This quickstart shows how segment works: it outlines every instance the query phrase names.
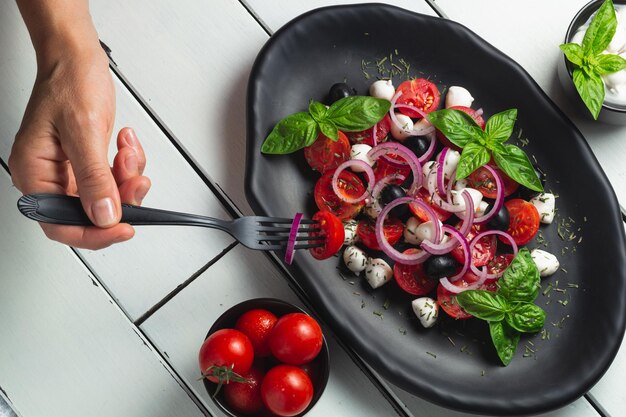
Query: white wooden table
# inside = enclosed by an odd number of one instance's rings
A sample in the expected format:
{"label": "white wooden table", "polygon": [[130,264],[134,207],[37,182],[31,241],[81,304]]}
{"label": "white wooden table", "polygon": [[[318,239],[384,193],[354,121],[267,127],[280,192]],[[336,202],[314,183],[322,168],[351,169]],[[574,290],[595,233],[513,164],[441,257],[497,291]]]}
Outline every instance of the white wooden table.
{"label": "white wooden table", "polygon": [[[21,217],[14,205],[20,194],[12,185],[5,164],[34,80],[35,62],[28,35],[13,1],[0,2],[0,198],[0,398],[0,416],[221,416],[197,378],[197,351],[210,324],[228,306],[248,298],[270,296],[302,304],[282,271],[264,254],[247,251],[223,234],[188,228],[141,228],[133,240],[98,252],[75,250],[47,240],[36,224]],[[112,67],[117,90],[117,127],[133,126],[144,143],[148,159],[147,173],[154,186],[143,204],[222,217],[252,213],[244,194],[243,179],[245,152],[245,92],[248,75],[257,52],[275,30],[292,18],[312,8],[332,4],[325,0],[184,0],[173,2],[146,0],[93,0],[90,7],[101,39],[112,49]],[[442,15],[464,24],[520,63],[582,131],[616,191],[622,207],[626,207],[626,169],[621,161],[626,152],[626,128],[592,124],[571,109],[556,79],[556,63],[562,57],[557,47],[572,16],[587,0],[544,2],[532,0],[521,2],[439,0],[432,6],[423,0],[397,0],[388,2],[422,14]],[[465,416],[431,404],[384,381],[347,352],[327,328],[333,367],[328,387],[310,416]],[[608,372],[590,392],[572,404],[544,416],[574,417],[625,416],[626,404],[622,381],[626,374],[626,347],[622,348]]]}

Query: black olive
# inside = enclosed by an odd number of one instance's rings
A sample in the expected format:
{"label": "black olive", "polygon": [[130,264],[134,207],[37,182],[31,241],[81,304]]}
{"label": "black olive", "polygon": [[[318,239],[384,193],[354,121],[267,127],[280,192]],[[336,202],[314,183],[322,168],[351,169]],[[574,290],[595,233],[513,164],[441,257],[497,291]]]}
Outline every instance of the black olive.
{"label": "black olive", "polygon": [[[397,185],[393,184],[389,184],[384,187],[381,192],[380,197],[381,202],[383,207],[395,200],[406,196],[406,193],[403,188]],[[403,204],[393,208],[390,212],[393,216],[403,219],[408,217],[409,213],[408,205]]]}
{"label": "black olive", "polygon": [[[537,191],[529,189],[529,188],[522,186],[519,191],[519,196],[525,200],[529,200],[539,194]],[[540,180],[542,186],[545,190],[547,179],[547,175],[537,164],[533,164],[533,167],[537,176]]]}
{"label": "black olive", "polygon": [[430,145],[430,141],[426,137],[422,136],[411,136],[406,138],[403,145],[410,149],[418,158],[425,154],[428,149]]}
{"label": "black olive", "polygon": [[[510,216],[508,210],[504,204],[502,206],[496,215],[490,219],[487,225],[490,229],[498,230],[506,232],[508,230],[510,221]],[[493,204],[489,204],[486,210],[487,213],[493,208]]]}
{"label": "black olive", "polygon": [[343,98],[350,96],[356,95],[356,90],[350,87],[345,83],[337,83],[332,85],[329,91],[328,98],[328,103],[331,104]]}
{"label": "black olive", "polygon": [[451,276],[455,274],[459,265],[455,259],[450,255],[434,255],[427,259],[424,263],[424,270],[426,274],[430,277],[434,279],[438,279]]}

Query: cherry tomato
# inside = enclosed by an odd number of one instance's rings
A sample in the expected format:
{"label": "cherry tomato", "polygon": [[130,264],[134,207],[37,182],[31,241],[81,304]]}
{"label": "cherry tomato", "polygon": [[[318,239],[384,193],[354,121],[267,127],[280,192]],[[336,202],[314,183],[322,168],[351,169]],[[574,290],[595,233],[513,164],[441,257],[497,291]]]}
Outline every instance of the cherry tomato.
{"label": "cherry tomato", "polygon": [[309,315],[302,313],[290,313],[279,318],[272,331],[269,338],[269,345],[272,353],[275,358],[284,363],[292,365],[301,365],[311,361],[318,355],[322,348],[323,342],[323,338],[321,329],[318,323]]}
{"label": "cherry tomato", "polygon": [[[324,173],[317,182],[314,189],[314,196],[317,207],[322,211],[329,211],[343,221],[351,218],[358,214],[364,205],[363,201],[353,204],[342,201],[335,193],[332,186],[333,170],[329,170]],[[349,171],[344,171],[339,175],[338,182],[338,186],[340,191],[350,198],[359,198],[365,191],[365,187],[357,175]]]}
{"label": "cherry tomato", "polygon": [[[457,319],[466,319],[472,317],[474,317],[460,307],[456,300],[456,294],[449,291],[440,284],[437,286],[437,301],[440,307],[451,317]],[[478,277],[469,270],[465,275],[452,284],[461,287],[466,287],[477,281]],[[485,282],[479,289],[495,292],[497,289],[494,279],[489,282]]]}
{"label": "cherry tomato", "polygon": [[514,258],[514,255],[509,253],[510,254],[503,254],[495,256],[487,265],[489,275],[490,274],[501,273],[508,267]]}
{"label": "cherry tomato", "polygon": [[241,315],[235,324],[235,328],[245,334],[250,340],[253,346],[256,357],[264,357],[271,354],[268,343],[268,337],[274,325],[278,319],[274,314],[269,311],[262,309],[253,309]]}
{"label": "cherry tomato", "polygon": [[[373,128],[370,128],[363,131],[355,132],[345,132],[345,134],[349,140],[353,144],[366,144],[373,147],[373,142],[372,138]],[[389,133],[391,126],[391,119],[388,113],[376,124],[376,137],[377,143],[381,143],[385,142]]]}
{"label": "cherry tomato", "polygon": [[[381,179],[389,175],[395,174],[404,176],[406,178],[410,175],[411,169],[408,164],[406,164],[403,158],[394,154],[388,154],[378,159],[374,168],[375,180],[377,182]],[[404,181],[398,180],[393,179],[390,183],[399,185]]]}
{"label": "cherry tomato", "polygon": [[[419,78],[417,79],[409,80],[405,81],[399,85],[396,92],[401,90],[402,94],[398,99],[396,103],[399,104],[405,104],[417,107],[426,113],[430,113],[438,108],[440,99],[440,94],[435,84],[423,78]],[[421,117],[420,114],[410,109],[400,108],[399,110],[404,114],[413,118]]]}
{"label": "cherry tomato", "polygon": [[[452,216],[452,213],[446,211],[441,208],[432,202],[431,196],[428,191],[424,188],[420,188],[420,190],[416,193],[415,197],[425,202],[430,205],[433,209],[438,218],[443,222]],[[429,221],[430,219],[428,215],[420,207],[413,203],[409,203],[409,207],[412,213],[423,222]]]}
{"label": "cherry tomato", "polygon": [[[497,187],[493,176],[485,167],[480,167],[472,173],[466,178],[468,182],[468,187],[479,190],[485,198],[495,199],[497,195]],[[489,164],[500,176],[503,182],[504,188],[504,194],[506,198],[518,189],[519,185],[517,182],[512,179],[496,166]]]}
{"label": "cherry tomato", "polygon": [[[517,245],[524,245],[534,238],[539,228],[540,222],[540,217],[537,209],[533,204],[522,199],[512,199],[505,202],[505,207],[509,210],[510,220],[508,232],[510,234]],[[502,241],[508,243],[508,240],[501,239]]]}
{"label": "cherry tomato", "polygon": [[[424,271],[423,264],[410,265],[406,265],[396,262],[393,267],[394,277],[399,286],[406,292],[413,295],[424,295],[430,292],[434,288],[437,283],[437,281],[426,275]],[[403,252],[406,254],[416,253],[418,250],[414,248],[410,248]]]}
{"label": "cherry tomato", "polygon": [[336,254],[343,245],[345,234],[343,223],[336,216],[329,212],[325,211],[319,211],[311,218],[318,222],[319,228],[322,229],[318,232],[310,232],[310,236],[320,236],[325,238],[324,246],[309,249],[309,250],[313,257],[320,260],[322,259],[326,259]]}
{"label": "cherry tomato", "polygon": [[[494,258],[497,247],[497,241],[494,235],[489,235],[481,238],[475,245],[471,255],[473,266],[480,267],[485,265]],[[473,225],[468,234],[467,237],[468,242],[471,242],[475,236],[488,229],[481,225]],[[451,254],[461,265],[464,261],[464,251],[461,245],[459,245],[451,251]],[[462,223],[458,223],[456,227],[458,230]]]}
{"label": "cherry tomato", "polygon": [[313,385],[307,374],[301,369],[295,366],[287,365],[277,365],[269,370],[266,374],[261,384],[261,393],[262,401],[269,410],[276,415],[285,417],[298,415],[306,409],[312,401],[313,395]]}
{"label": "cherry tomato", "polygon": [[313,169],[322,173],[330,169],[334,169],[346,160],[350,158],[350,144],[345,134],[340,131],[338,133],[338,140],[334,141],[321,133],[313,144],[304,148],[304,155],[307,162]]}
{"label": "cherry tomato", "polygon": [[232,373],[241,375],[249,371],[253,363],[254,353],[252,344],[247,336],[238,330],[232,329],[221,329],[209,335],[200,348],[199,357],[199,364],[201,372],[212,382],[217,383],[224,383],[228,384],[229,379],[232,379]]}
{"label": "cherry tomato", "polygon": [[[448,109],[454,109],[462,111],[467,114],[478,124],[480,128],[484,130],[486,124],[482,116],[478,115],[476,110],[463,106],[453,106]],[[450,141],[441,131],[437,130],[436,135],[437,139],[445,146],[447,146],[458,151],[461,151],[461,149]]]}
{"label": "cherry tomato", "polygon": [[264,406],[261,396],[261,383],[264,377],[263,372],[255,367],[252,367],[248,372],[241,375],[247,382],[232,382],[224,386],[223,391],[225,400],[232,410],[238,413],[245,414],[257,414]]}
{"label": "cherry tomato", "polygon": [[[360,220],[357,225],[356,232],[359,238],[365,246],[373,250],[380,251],[381,248],[375,234],[375,222],[370,220]],[[404,226],[401,221],[396,218],[391,217],[387,217],[383,224],[383,232],[384,236],[390,245],[394,245],[399,241],[403,234]]]}

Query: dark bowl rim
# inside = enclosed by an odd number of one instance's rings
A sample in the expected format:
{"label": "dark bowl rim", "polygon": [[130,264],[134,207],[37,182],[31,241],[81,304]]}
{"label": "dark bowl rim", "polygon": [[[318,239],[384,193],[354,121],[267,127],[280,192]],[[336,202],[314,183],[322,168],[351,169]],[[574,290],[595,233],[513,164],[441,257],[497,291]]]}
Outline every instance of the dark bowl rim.
{"label": "dark bowl rim", "polygon": [[[280,299],[268,297],[262,297],[244,300],[227,308],[212,324],[203,341],[207,339],[211,334],[219,330],[228,328],[217,324],[223,321],[236,309],[243,309],[248,303],[252,306],[246,309],[264,308],[257,304],[271,304],[289,309],[295,310],[284,314],[300,312],[310,316],[312,316],[302,308],[294,304]],[[294,417],[302,417],[312,410],[321,397],[327,386],[330,375],[330,350],[324,333],[322,330],[322,337],[323,341],[322,348],[319,354],[322,359],[321,361],[324,365],[317,381],[321,383],[314,392],[313,398],[311,402],[303,412]],[[220,410],[230,417],[247,417],[244,415],[235,413],[224,404],[219,395],[217,396],[213,395],[214,384],[205,378],[202,378],[205,389],[207,393]],[[271,307],[267,307],[266,309],[273,312]]]}
{"label": "dark bowl rim", "polygon": [[[565,34],[564,43],[569,43],[577,28],[587,21],[591,15],[605,0],[591,0],[580,9],[572,19]],[[603,102],[601,107],[609,111],[621,114],[626,114],[626,106],[620,106]],[[573,64],[562,54],[561,60],[562,58],[568,75],[571,81],[573,72]],[[613,4],[618,4],[626,6],[626,0],[613,0]]]}

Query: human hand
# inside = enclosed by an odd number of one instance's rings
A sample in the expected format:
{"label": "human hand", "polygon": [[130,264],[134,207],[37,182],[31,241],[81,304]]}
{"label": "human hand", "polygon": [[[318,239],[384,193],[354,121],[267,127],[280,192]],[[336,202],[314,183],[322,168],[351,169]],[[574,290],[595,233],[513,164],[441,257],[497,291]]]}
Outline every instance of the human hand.
{"label": "human hand", "polygon": [[58,55],[48,64],[38,58],[38,75],[9,159],[9,167],[15,186],[24,193],[45,192],[80,196],[85,211],[96,227],[69,226],[40,224],[48,238],[76,247],[98,249],[130,239],[134,234],[134,230],[129,224],[120,224],[121,209],[120,202],[139,205],[150,188],[150,180],[142,175],[146,162],[145,154],[133,130],[129,128],[122,129],[117,136],[117,152],[111,169],[107,154],[115,116],[115,90],[108,66],[108,59],[98,45],[97,47],[71,51]]}

